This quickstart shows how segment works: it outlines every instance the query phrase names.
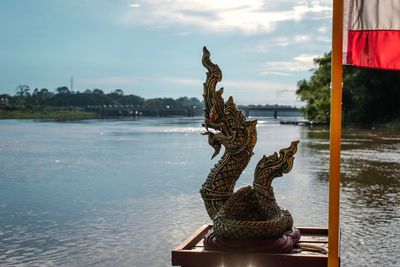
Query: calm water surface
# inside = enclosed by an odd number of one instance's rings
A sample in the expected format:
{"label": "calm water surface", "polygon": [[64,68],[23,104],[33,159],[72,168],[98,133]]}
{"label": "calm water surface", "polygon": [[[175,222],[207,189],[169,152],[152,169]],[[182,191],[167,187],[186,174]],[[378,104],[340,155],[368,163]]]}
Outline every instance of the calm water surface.
{"label": "calm water surface", "polygon": [[[202,224],[210,223],[198,191],[210,169],[217,160],[211,161],[212,148],[208,146],[206,137],[201,136],[201,119],[171,118],[167,119],[143,119],[128,121],[108,121],[94,120],[79,122],[54,122],[23,120],[0,120],[0,266],[170,266],[170,250]],[[400,132],[373,130],[345,129],[343,134],[341,215],[342,235],[342,266],[400,266]],[[263,154],[270,154],[298,139],[300,143],[292,172],[273,182],[278,202],[292,212],[296,225],[327,227],[327,193],[329,150],[329,132],[325,129],[282,125],[270,119],[260,118],[258,126],[258,142],[251,162],[239,181],[237,187],[251,183],[255,165]]]}

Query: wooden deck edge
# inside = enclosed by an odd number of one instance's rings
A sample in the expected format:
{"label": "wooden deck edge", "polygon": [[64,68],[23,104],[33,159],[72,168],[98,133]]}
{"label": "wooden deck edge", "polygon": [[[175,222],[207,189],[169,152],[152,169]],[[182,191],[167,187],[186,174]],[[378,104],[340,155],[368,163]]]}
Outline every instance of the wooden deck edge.
{"label": "wooden deck edge", "polygon": [[265,263],[268,263],[268,266],[295,266],[320,267],[327,266],[327,255],[307,255],[289,254],[257,253],[248,253],[244,252],[242,253],[232,252],[232,253],[213,251],[205,251],[201,252],[189,251],[175,251],[172,255],[172,266],[205,266],[209,267],[214,266],[265,266]]}
{"label": "wooden deck edge", "polygon": [[204,238],[204,236],[212,226],[207,224],[205,224],[198,229],[185,240],[178,245],[172,252],[177,251],[190,249],[196,245],[200,240]]}

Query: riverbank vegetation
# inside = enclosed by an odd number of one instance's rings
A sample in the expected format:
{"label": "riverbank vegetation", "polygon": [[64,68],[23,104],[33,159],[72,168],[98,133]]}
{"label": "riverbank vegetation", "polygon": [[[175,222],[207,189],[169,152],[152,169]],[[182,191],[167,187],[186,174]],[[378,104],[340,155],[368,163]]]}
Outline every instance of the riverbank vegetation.
{"label": "riverbank vegetation", "polygon": [[172,115],[197,115],[197,113],[202,111],[203,104],[196,98],[181,97],[177,99],[167,98],[161,98],[145,99],[139,96],[131,94],[126,96],[122,89],[117,89],[109,93],[105,93],[100,89],[88,89],[83,92],[76,91],[71,91],[65,86],[59,87],[53,92],[45,88],[39,89],[37,88],[32,91],[28,85],[19,85],[16,89],[16,94],[13,96],[6,94],[0,94],[0,119],[10,118],[71,119],[82,119],[95,118],[107,116],[130,116],[141,115],[142,111],[149,114],[143,115],[156,116],[169,114]]}
{"label": "riverbank vegetation", "polygon": [[[366,126],[381,126],[389,128],[400,128],[400,71],[394,71],[371,69],[363,69],[350,66],[344,66],[343,73],[343,121],[347,124]],[[331,53],[326,53],[324,56],[314,59],[315,68],[310,79],[299,81],[296,93],[307,103],[302,109],[306,119],[329,122],[330,112]]]}
{"label": "riverbank vegetation", "polygon": [[99,114],[92,112],[88,112],[78,108],[61,108],[59,109],[55,108],[51,109],[47,108],[29,108],[21,109],[23,108],[15,109],[9,108],[0,109],[0,119],[40,119],[63,120],[72,120],[93,119],[100,118]]}
{"label": "riverbank vegetation", "polygon": [[[16,89],[16,94],[13,96],[6,94],[0,94],[0,119],[24,119],[28,118],[35,119],[79,119],[121,117],[131,117],[144,116],[155,117],[178,116],[199,116],[203,115],[204,103],[194,97],[180,97],[176,99],[170,98],[159,98],[145,99],[139,96],[131,94],[127,95],[120,88],[105,94],[103,90],[97,88],[92,90],[88,89],[82,92],[78,91],[71,91],[68,87],[64,86],[56,88],[53,92],[45,88],[39,89],[37,88],[32,91],[28,85],[19,85]],[[239,108],[246,108],[260,111],[281,109],[297,112],[295,107],[280,105],[247,105]]]}

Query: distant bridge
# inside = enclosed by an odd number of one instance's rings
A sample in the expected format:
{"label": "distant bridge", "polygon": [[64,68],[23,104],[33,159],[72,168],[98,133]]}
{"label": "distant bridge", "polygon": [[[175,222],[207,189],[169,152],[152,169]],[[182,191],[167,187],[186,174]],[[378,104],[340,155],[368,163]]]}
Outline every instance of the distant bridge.
{"label": "distant bridge", "polygon": [[[95,105],[84,107],[88,111],[95,112],[104,116],[114,117],[123,116],[127,117],[148,116],[153,116],[164,117],[177,115],[182,116],[186,116],[190,117],[195,116],[199,116],[203,115],[203,109],[195,106],[191,107],[176,108],[168,106],[164,107],[143,107],[131,105]],[[248,117],[255,112],[272,112],[274,118],[277,118],[280,112],[300,112],[300,109],[295,107],[275,106],[238,106],[238,109],[244,113]]]}
{"label": "distant bridge", "polygon": [[240,110],[248,117],[250,116],[251,112],[272,112],[275,119],[278,117],[278,113],[281,112],[300,112],[300,109],[295,107],[277,106],[279,105],[275,106],[266,106],[262,107],[258,106],[238,106],[239,111]]}
{"label": "distant bridge", "polygon": [[97,105],[93,106],[88,106],[84,108],[88,111],[99,113],[103,116],[117,117],[120,116],[128,117],[149,116],[153,116],[164,117],[177,115],[190,117],[197,116],[202,114],[202,109],[195,106],[191,107],[176,108],[167,106],[165,107],[143,107],[131,105]]}

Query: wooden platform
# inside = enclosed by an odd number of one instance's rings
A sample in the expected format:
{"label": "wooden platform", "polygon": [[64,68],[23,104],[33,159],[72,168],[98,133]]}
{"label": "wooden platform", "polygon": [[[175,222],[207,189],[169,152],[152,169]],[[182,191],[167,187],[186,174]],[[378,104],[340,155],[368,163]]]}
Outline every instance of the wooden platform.
{"label": "wooden platform", "polygon": [[[266,267],[281,267],[294,266],[299,267],[303,266],[312,267],[318,267],[327,266],[328,259],[327,255],[318,252],[306,251],[299,252],[295,250],[291,253],[285,254],[280,254],[260,252],[238,252],[216,251],[205,251],[203,245],[203,239],[205,235],[212,226],[210,225],[203,225],[188,238],[184,241],[172,251],[172,266],[195,267],[211,267],[216,266],[220,267],[225,266],[233,267],[237,266]],[[298,228],[301,233],[300,243],[305,244],[312,245],[328,249],[328,230],[319,228]]]}

